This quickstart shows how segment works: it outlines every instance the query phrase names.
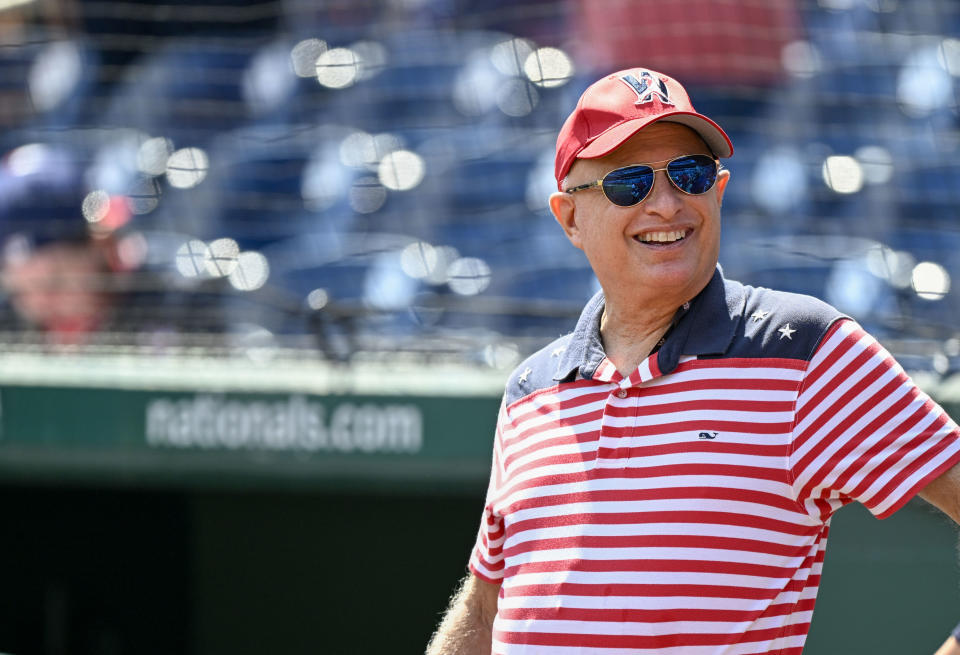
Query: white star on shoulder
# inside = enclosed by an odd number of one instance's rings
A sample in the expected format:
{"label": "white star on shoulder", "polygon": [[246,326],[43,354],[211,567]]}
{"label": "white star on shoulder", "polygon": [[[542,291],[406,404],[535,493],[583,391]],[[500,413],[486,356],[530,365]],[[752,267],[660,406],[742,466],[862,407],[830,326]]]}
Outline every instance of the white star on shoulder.
{"label": "white star on shoulder", "polygon": [[561,346],[552,351],[551,356],[554,357],[558,357],[565,351],[565,347]]}
{"label": "white star on shoulder", "polygon": [[781,334],[780,339],[787,338],[792,340],[792,334],[798,330],[791,328],[789,322],[782,327],[777,330]]}
{"label": "white star on shoulder", "polygon": [[523,383],[527,382],[528,375],[532,372],[532,369],[528,367],[522,373],[518,379],[518,383]]}
{"label": "white star on shoulder", "polygon": [[758,322],[766,318],[770,313],[769,311],[757,310],[751,316],[754,322]]}

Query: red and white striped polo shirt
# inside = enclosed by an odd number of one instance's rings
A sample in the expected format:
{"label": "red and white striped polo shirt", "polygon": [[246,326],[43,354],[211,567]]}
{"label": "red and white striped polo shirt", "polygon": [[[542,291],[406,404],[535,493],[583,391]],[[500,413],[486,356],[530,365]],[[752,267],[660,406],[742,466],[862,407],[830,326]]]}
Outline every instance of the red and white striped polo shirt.
{"label": "red and white striped polo shirt", "polygon": [[910,379],[888,353],[856,324],[814,298],[749,287],[722,278],[719,270],[705,290],[681,311],[663,346],[625,379],[604,356],[598,332],[603,299],[599,294],[587,305],[575,331],[526,360],[511,377],[500,412],[484,520],[470,564],[475,576],[502,584],[493,631],[494,654],[559,655],[576,653],[686,655],[800,654],[809,629],[832,513],[848,502],[859,501],[883,519],[960,459],[960,430]]}

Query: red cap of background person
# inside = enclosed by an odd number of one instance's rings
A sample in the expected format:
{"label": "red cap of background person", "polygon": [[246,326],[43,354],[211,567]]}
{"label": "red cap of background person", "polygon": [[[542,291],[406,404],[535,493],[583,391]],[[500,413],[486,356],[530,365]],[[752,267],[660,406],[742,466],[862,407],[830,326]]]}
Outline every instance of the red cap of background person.
{"label": "red cap of background person", "polygon": [[604,77],[587,88],[560,131],[556,148],[555,173],[559,189],[562,190],[562,182],[576,158],[589,159],[601,157],[611,152],[647,125],[659,121],[675,122],[688,126],[700,135],[717,157],[730,157],[733,152],[732,142],[720,126],[709,118],[696,112],[683,86],[673,78],[657,72],[644,69],[627,69]]}

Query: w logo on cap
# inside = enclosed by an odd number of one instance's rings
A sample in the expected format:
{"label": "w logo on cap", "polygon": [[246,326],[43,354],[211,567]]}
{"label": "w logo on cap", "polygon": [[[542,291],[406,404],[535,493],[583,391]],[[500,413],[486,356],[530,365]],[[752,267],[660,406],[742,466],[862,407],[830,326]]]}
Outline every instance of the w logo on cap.
{"label": "w logo on cap", "polygon": [[639,79],[633,74],[620,75],[618,78],[630,87],[637,94],[638,98],[635,104],[639,105],[651,102],[656,95],[663,104],[674,104],[669,98],[669,91],[664,81],[656,78],[647,70],[637,71],[639,74]]}

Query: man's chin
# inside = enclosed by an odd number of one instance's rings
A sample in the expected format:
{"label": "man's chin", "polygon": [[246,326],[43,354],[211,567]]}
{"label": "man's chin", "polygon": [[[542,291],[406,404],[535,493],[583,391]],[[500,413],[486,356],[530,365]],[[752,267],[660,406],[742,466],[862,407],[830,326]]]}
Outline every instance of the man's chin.
{"label": "man's chin", "polygon": [[713,275],[715,265],[708,268],[702,266],[694,267],[682,266],[662,266],[649,268],[639,279],[643,291],[655,291],[660,295],[675,295],[674,300],[680,305],[694,296],[707,285]]}

